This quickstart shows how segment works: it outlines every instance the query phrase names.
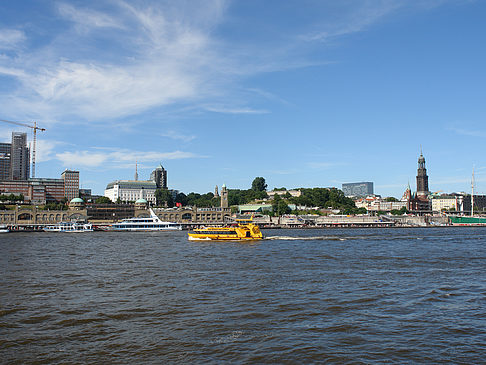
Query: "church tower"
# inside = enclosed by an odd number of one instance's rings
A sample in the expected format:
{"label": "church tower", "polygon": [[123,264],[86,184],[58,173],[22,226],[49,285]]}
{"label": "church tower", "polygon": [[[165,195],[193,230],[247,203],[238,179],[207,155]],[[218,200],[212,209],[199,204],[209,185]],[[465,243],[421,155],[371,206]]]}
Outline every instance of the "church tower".
{"label": "church tower", "polygon": [[416,180],[417,182],[417,197],[427,197],[429,194],[428,179],[427,172],[425,166],[425,159],[422,153],[421,153],[419,158],[418,161],[418,167]]}
{"label": "church tower", "polygon": [[226,188],[225,184],[222,185],[220,196],[221,194],[221,208],[227,208],[229,207],[228,200],[228,192]]}

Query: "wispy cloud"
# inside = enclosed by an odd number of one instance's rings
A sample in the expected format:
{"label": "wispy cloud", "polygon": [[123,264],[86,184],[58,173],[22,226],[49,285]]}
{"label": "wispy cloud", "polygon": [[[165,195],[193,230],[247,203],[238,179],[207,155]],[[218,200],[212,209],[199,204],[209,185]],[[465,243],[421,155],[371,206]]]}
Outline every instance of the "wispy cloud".
{"label": "wispy cloud", "polygon": [[[217,30],[220,25],[225,25],[229,0],[162,1],[154,2],[117,0],[96,2],[96,5],[75,5],[71,2],[58,2],[56,16],[64,20],[54,34],[46,32],[37,47],[0,58],[0,74],[15,78],[16,82],[10,94],[0,96],[5,115],[13,115],[19,110],[38,119],[60,120],[72,117],[97,123],[133,115],[156,108],[163,108],[170,105],[207,105],[205,111],[234,114],[260,114],[270,112],[255,107],[233,95],[240,96],[239,81],[257,74],[325,64],[329,62],[312,59],[305,43],[315,41],[323,41],[343,35],[360,32],[393,13],[404,4],[405,0],[345,1],[336,6],[336,16],[326,16],[323,22],[292,31],[304,35],[286,34],[284,40],[262,44],[253,40],[247,43],[233,41]],[[28,39],[22,31],[13,29],[0,32],[0,48],[15,48],[28,40],[37,41],[32,34]],[[268,98],[263,89],[258,97]],[[319,4],[314,7],[323,12]]]}
{"label": "wispy cloud", "polygon": [[398,9],[403,5],[402,1],[379,0],[379,1],[354,2],[352,6],[342,9],[344,16],[338,18],[334,21],[321,24],[314,25],[314,30],[300,36],[300,40],[311,42],[317,41],[324,42],[331,40],[337,37],[343,36],[362,31]]}
{"label": "wispy cloud", "polygon": [[72,166],[95,167],[103,165],[110,168],[123,168],[127,166],[127,164],[133,164],[137,161],[152,161],[157,162],[165,160],[170,160],[192,158],[201,158],[203,157],[190,152],[181,151],[165,152],[160,152],[150,151],[146,152],[142,151],[135,151],[124,149],[110,150],[105,148],[101,149],[93,148],[91,150],[71,151],[55,154],[56,158],[61,161],[63,165],[67,167]]}
{"label": "wispy cloud", "polygon": [[77,8],[69,4],[65,3],[60,3],[58,6],[58,11],[64,18],[69,19],[80,27],[81,30],[86,31],[92,29],[93,27],[100,28],[106,27],[109,28],[118,28],[122,29],[124,28],[123,24],[113,17],[105,13],[104,13],[90,9],[83,9]]}
{"label": "wispy cloud", "polygon": [[[207,18],[196,16],[197,8],[186,7],[169,11],[156,5],[148,7],[137,7],[121,1],[111,4],[117,4],[115,11],[120,18],[115,19],[103,12],[77,8],[72,5],[62,4],[58,8],[62,17],[72,22],[74,32],[69,30],[61,34],[45,48],[33,54],[26,53],[18,54],[0,63],[0,72],[17,78],[21,86],[9,96],[9,103],[3,102],[13,110],[22,108],[29,113],[47,115],[53,120],[67,115],[76,116],[91,120],[98,120],[132,115],[151,108],[199,98],[201,94],[211,93],[211,87],[206,85],[215,84],[210,80],[221,80],[215,74],[221,59],[209,35],[212,24],[219,22],[221,10],[221,0],[204,1],[204,12]],[[4,37],[4,44],[10,44],[21,39],[20,33],[13,33],[8,37]],[[102,42],[109,48],[109,52],[99,48],[94,51],[93,45]],[[117,28],[116,31],[101,33],[92,28]],[[89,28],[91,32],[79,32],[79,26]],[[128,24],[127,30],[120,24]],[[188,21],[192,13],[195,18]]]}
{"label": "wispy cloud", "polygon": [[217,113],[238,114],[265,114],[270,113],[266,110],[262,110],[249,108],[242,108],[222,106],[207,106],[204,108],[208,111]]}
{"label": "wispy cloud", "polygon": [[447,129],[459,135],[475,137],[486,137],[486,131],[474,129],[469,129],[454,127],[447,127]]}
{"label": "wispy cloud", "polygon": [[196,137],[197,136],[179,133],[175,131],[170,130],[160,135],[163,137],[171,138],[172,139],[176,140],[180,140],[184,142],[189,142],[195,139]]}
{"label": "wispy cloud", "polygon": [[0,49],[8,50],[9,49],[14,49],[18,47],[21,43],[25,41],[26,37],[24,33],[22,31],[14,29],[0,29]]}
{"label": "wispy cloud", "polygon": [[55,156],[55,150],[57,146],[66,144],[62,142],[52,140],[48,140],[44,139],[37,139],[36,146],[36,163],[42,162],[46,162],[52,160]]}

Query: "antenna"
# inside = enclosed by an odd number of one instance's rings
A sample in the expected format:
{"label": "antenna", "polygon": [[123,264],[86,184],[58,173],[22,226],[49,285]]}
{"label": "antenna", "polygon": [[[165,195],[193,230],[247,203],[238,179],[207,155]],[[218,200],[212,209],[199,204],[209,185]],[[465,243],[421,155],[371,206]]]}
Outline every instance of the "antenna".
{"label": "antenna", "polygon": [[472,175],[471,188],[472,192],[471,197],[471,218],[474,214],[474,164],[473,166]]}

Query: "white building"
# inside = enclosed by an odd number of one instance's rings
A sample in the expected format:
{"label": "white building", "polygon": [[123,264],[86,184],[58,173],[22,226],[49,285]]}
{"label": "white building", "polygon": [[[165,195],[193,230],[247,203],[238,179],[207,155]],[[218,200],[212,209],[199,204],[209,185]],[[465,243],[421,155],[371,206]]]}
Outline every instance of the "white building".
{"label": "white building", "polygon": [[434,197],[431,199],[432,203],[432,211],[435,212],[439,212],[447,210],[451,210],[457,211],[458,209],[458,197],[456,196],[441,196],[439,197]]}
{"label": "white building", "polygon": [[368,197],[356,200],[355,204],[357,208],[365,208],[368,212],[373,211],[379,211],[388,212],[394,210],[401,210],[404,206],[407,210],[407,201],[387,201],[379,197],[375,196],[368,196]]}
{"label": "white building", "polygon": [[272,200],[275,195],[283,196],[287,194],[288,193],[293,197],[300,197],[302,194],[300,190],[275,190],[267,192],[268,197]]}
{"label": "white building", "polygon": [[153,204],[156,204],[155,192],[157,188],[156,183],[153,181],[120,180],[117,180],[108,184],[104,192],[104,196],[109,198],[111,201],[115,202],[119,199],[124,202],[127,201],[136,201],[139,199],[144,199]]}

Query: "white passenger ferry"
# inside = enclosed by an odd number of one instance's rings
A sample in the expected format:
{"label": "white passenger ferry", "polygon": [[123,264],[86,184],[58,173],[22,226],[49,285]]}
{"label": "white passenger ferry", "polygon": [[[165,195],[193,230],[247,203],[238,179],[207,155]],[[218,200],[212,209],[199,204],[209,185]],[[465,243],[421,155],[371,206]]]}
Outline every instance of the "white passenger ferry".
{"label": "white passenger ferry", "polygon": [[167,222],[161,221],[153,211],[152,209],[149,209],[150,213],[150,217],[142,218],[143,217],[125,219],[120,222],[112,224],[109,230],[120,231],[154,231],[177,230],[182,230],[182,226],[179,224],[171,222]]}
{"label": "white passenger ferry", "polygon": [[71,233],[86,232],[93,232],[93,228],[91,223],[68,222],[60,222],[60,223],[53,225],[51,225],[44,227],[44,231],[49,232],[67,232]]}

